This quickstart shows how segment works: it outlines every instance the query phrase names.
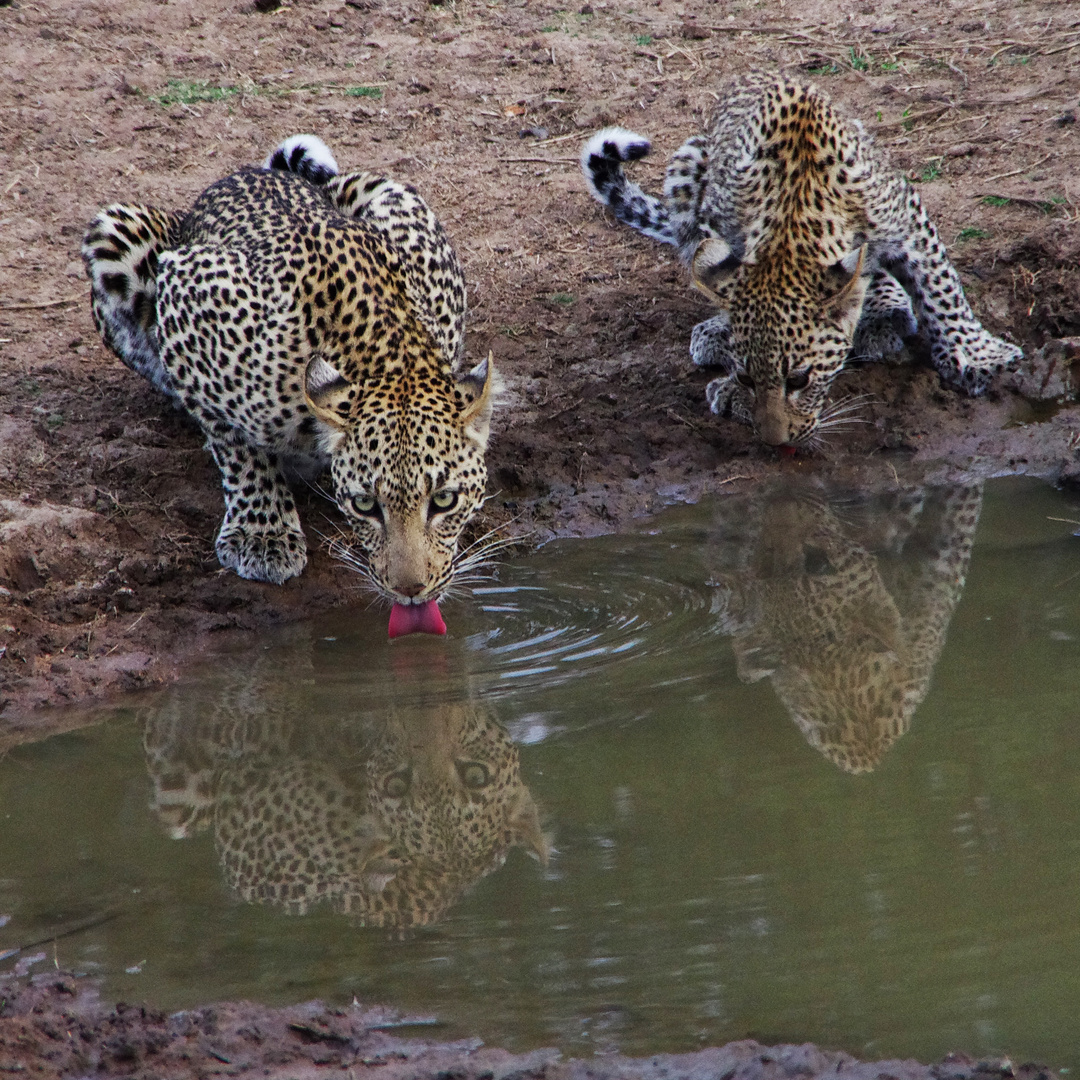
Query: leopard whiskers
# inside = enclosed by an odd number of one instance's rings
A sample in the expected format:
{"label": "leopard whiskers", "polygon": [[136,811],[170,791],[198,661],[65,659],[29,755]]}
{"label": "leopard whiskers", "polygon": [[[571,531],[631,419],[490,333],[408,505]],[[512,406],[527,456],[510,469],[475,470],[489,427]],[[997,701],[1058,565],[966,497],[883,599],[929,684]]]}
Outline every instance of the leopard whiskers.
{"label": "leopard whiskers", "polygon": [[367,557],[351,544],[346,533],[340,531],[335,535],[329,536],[321,532],[316,534],[326,545],[330,555],[347,566],[360,576],[360,588],[374,590],[378,595],[376,599],[383,595],[383,591],[373,574]]}
{"label": "leopard whiskers", "polygon": [[833,434],[844,431],[852,430],[855,425],[871,423],[868,417],[855,414],[862,413],[874,396],[867,394],[860,394],[827,404],[819,416],[814,434]]}
{"label": "leopard whiskers", "polygon": [[303,482],[305,486],[327,501],[336,505],[336,497],[324,487],[319,479],[313,479],[304,478]]}
{"label": "leopard whiskers", "polygon": [[480,546],[475,543],[457,554],[452,561],[451,568],[452,574],[455,579],[466,572],[492,565],[495,556],[499,553],[517,545],[519,538],[515,537],[500,537],[489,541]]}

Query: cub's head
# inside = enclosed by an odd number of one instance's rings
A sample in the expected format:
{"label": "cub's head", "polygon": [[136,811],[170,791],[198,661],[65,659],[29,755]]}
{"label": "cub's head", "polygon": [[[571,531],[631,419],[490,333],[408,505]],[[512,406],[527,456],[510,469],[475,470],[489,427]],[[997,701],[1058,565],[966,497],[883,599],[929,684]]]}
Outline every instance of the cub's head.
{"label": "cub's head", "polygon": [[742,262],[723,239],[709,238],[700,243],[692,261],[693,283],[713,299],[728,316],[727,339],[722,350],[713,345],[714,358],[727,362],[728,371],[751,400],[749,410],[757,433],[764,442],[774,447],[792,447],[808,443],[833,420],[826,404],[831,383],[842,368],[849,353],[870,279],[865,270],[865,244],[830,267],[810,261],[758,254],[753,262]]}
{"label": "cub's head", "polygon": [[317,357],[307,365],[304,398],[321,427],[324,447],[329,454],[337,504],[355,533],[356,548],[350,547],[349,559],[380,593],[398,605],[426,605],[441,598],[463,567],[457,556],[458,539],[466,523],[482,503],[487,475],[484,458],[495,392],[494,364],[490,357],[457,381],[435,366],[409,372],[390,362],[382,375],[359,385],[348,380],[326,360]]}

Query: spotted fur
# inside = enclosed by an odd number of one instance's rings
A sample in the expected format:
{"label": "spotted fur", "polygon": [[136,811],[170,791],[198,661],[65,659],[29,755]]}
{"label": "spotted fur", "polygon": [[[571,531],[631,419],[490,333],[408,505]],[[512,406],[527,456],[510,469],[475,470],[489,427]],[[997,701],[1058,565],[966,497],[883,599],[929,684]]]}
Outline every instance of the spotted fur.
{"label": "spotted fur", "polygon": [[747,683],[767,678],[809,744],[847,773],[872,771],[892,744],[909,730],[913,715],[925,696],[965,581],[981,505],[981,486],[910,489],[854,501],[782,488],[754,499],[740,519],[750,529],[736,559],[713,577],[721,629],[731,636],[740,678]]}
{"label": "spotted fur", "polygon": [[331,152],[313,136],[296,136],[274,151],[263,168],[246,168],[208,187],[183,218],[144,207],[109,206],[94,219],[82,248],[93,285],[94,315],[106,341],[123,360],[176,399],[201,425],[222,477],[226,508],[216,547],[220,562],[243,577],[280,583],[304,570],[307,548],[285,472],[288,466],[316,472],[329,465],[338,505],[356,535],[357,564],[380,593],[399,603],[437,600],[453,582],[458,537],[483,497],[495,371],[488,360],[462,375],[465,284],[455,253],[438,220],[413,188],[369,173],[338,176]]}
{"label": "spotted fur", "polygon": [[225,881],[245,901],[270,905],[301,916],[322,903],[362,924],[402,929],[436,922],[476,881],[500,867],[513,847],[522,846],[543,862],[551,850],[532,796],[521,776],[518,751],[489,708],[470,698],[332,720],[310,709],[310,688],[300,703],[292,673],[247,670],[226,678],[215,707],[192,714],[189,695],[168,697],[147,716],[143,742],[153,791],[151,805],[173,839],[183,839],[211,830]]}
{"label": "spotted fur", "polygon": [[969,394],[981,393],[994,373],[1020,359],[1020,349],[989,334],[972,313],[958,277],[915,189],[888,168],[858,123],[841,118],[827,97],[814,86],[758,73],[734,82],[723,94],[706,133],[688,140],[669,161],[662,199],[648,195],[625,177],[621,164],[644,156],[649,140],[616,127],[599,132],[584,147],[581,164],[592,194],[623,222],[678,249],[696,284],[717,303],[721,314],[697,327],[691,344],[694,361],[725,371],[706,390],[712,409],[752,421],[763,441],[776,446],[806,444],[828,425],[827,399],[831,384],[850,355],[874,359],[895,350],[917,323],[929,340],[932,360],[944,383]]}

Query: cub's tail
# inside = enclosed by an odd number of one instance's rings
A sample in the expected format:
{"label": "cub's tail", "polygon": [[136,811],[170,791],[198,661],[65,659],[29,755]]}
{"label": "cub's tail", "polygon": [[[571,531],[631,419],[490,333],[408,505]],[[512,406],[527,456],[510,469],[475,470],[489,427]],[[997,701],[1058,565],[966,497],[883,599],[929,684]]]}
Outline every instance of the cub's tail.
{"label": "cub's tail", "polygon": [[277,169],[292,172],[317,185],[322,185],[337,175],[339,171],[337,164],[331,152],[324,142],[316,136],[308,134],[299,134],[287,138],[269,155],[264,163],[263,168],[267,170]]}
{"label": "cub's tail", "polygon": [[675,245],[679,242],[672,229],[668,208],[662,201],[643,192],[641,188],[627,179],[622,168],[624,162],[638,160],[648,154],[651,145],[648,139],[622,128],[610,127],[597,132],[584,146],[580,160],[582,171],[592,194],[600,203],[610,208],[618,220],[662,242]]}
{"label": "cub's tail", "polygon": [[156,316],[156,278],[159,254],[175,245],[181,216],[147,206],[114,204],[102,209],[92,221],[83,239],[82,254],[92,286],[92,311],[95,322],[106,344],[128,366],[151,381],[158,389],[172,397],[176,396],[159,356]]}

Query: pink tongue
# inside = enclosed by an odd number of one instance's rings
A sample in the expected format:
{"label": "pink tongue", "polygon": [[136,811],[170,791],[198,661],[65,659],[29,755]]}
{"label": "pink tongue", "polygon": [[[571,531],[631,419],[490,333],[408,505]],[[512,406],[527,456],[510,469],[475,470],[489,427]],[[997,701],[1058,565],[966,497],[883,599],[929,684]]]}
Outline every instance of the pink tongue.
{"label": "pink tongue", "polygon": [[432,600],[422,604],[412,605],[394,604],[390,616],[388,633],[390,639],[418,632],[439,635],[446,635],[446,625],[440,613],[437,601]]}

